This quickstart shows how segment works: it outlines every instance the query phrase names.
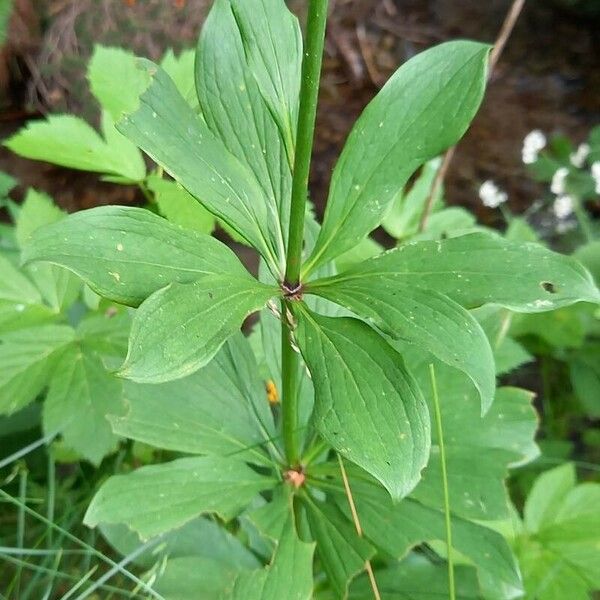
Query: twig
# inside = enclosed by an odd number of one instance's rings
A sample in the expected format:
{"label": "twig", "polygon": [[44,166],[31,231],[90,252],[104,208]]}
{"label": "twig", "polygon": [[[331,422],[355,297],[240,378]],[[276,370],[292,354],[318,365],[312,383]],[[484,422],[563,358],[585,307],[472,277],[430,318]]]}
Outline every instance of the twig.
{"label": "twig", "polygon": [[[349,482],[341,456],[337,455],[343,482],[352,517],[358,536],[362,538],[363,536],[363,532],[358,515],[351,490]],[[365,569],[368,575],[375,600],[381,600],[381,598],[374,574],[369,559],[365,563]]]}
{"label": "twig", "polygon": [[[489,62],[488,81],[491,76],[493,71],[512,32],[525,3],[525,0],[514,0],[512,5],[506,16],[489,58]],[[419,228],[419,232],[423,232],[426,226],[432,210],[435,199],[439,189],[443,182],[455,152],[455,145],[446,151],[441,165],[428,196],[420,219]]]}
{"label": "twig", "polygon": [[363,23],[361,23],[356,26],[356,34],[364,63],[365,63],[369,76],[373,84],[378,88],[382,86],[382,79],[381,75],[378,71],[373,58],[373,53],[370,45],[365,27]]}

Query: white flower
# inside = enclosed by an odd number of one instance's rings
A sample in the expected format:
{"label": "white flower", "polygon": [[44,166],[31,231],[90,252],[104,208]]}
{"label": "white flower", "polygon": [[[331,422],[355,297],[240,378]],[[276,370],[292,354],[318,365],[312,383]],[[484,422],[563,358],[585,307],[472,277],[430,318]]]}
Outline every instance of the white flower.
{"label": "white flower", "polygon": [[585,161],[590,152],[591,149],[589,145],[585,143],[581,143],[578,147],[575,153],[570,154],[570,161],[574,166],[578,168],[582,168]]}
{"label": "white flower", "polygon": [[565,184],[566,178],[569,173],[569,169],[565,167],[561,167],[554,173],[551,184],[551,192],[557,195],[563,194],[565,191]]}
{"label": "white flower", "polygon": [[522,150],[522,160],[524,164],[531,164],[537,161],[539,152],[546,146],[547,141],[545,136],[541,130],[533,130],[524,138]]}
{"label": "white flower", "polygon": [[553,211],[555,215],[559,220],[563,220],[568,218],[573,212],[574,208],[574,201],[571,195],[562,194],[564,195],[558,195],[553,204]]}
{"label": "white flower", "polygon": [[479,192],[479,196],[484,206],[491,208],[496,208],[501,204],[506,202],[508,198],[507,193],[498,188],[494,182],[490,180],[486,180],[480,187]]}
{"label": "white flower", "polygon": [[595,192],[600,195],[600,161],[595,161],[591,167],[591,175],[595,182]]}

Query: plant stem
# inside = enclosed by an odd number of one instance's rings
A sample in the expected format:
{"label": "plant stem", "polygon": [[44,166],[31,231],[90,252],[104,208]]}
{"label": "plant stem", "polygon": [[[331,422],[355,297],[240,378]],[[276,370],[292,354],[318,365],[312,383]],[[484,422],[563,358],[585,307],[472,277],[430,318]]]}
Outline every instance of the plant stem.
{"label": "plant stem", "polygon": [[[328,0],[310,0],[308,14],[305,52],[303,58],[297,135],[292,184],[288,245],[286,258],[285,281],[286,286],[291,289],[298,285],[301,265],[308,183],[314,135],[319,86],[327,16]],[[292,337],[291,324],[287,322],[289,301],[282,301],[282,423],[284,444],[287,461],[290,467],[297,467],[300,453],[298,430],[298,387],[300,368],[299,356],[292,346]]]}
{"label": "plant stem", "polygon": [[299,356],[292,346],[292,330],[287,322],[286,315],[288,310],[287,303],[283,300],[282,305],[283,320],[281,325],[282,331],[282,405],[282,429],[286,459],[289,467],[294,467],[298,466],[300,451],[298,424],[298,406],[299,362]]}
{"label": "plant stem", "polygon": [[308,183],[314,135],[319,86],[327,16],[328,0],[310,0],[307,24],[306,45],[302,66],[302,75],[296,145],[292,186],[289,229],[287,258],[285,278],[287,283],[294,286],[298,283],[300,273],[306,204],[308,193]]}
{"label": "plant stem", "polygon": [[435,373],[434,364],[429,365],[433,395],[438,440],[440,455],[444,502],[445,525],[446,529],[447,558],[449,589],[449,600],[456,600],[454,572],[451,522],[449,492],[445,451],[443,432],[442,419]]}

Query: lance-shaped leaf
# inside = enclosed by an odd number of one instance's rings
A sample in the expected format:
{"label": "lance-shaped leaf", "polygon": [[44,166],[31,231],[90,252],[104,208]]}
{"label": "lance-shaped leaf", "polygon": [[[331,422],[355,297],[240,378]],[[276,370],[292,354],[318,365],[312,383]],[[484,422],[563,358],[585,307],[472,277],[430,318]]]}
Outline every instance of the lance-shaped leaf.
{"label": "lance-shaped leaf", "polygon": [[[253,171],[266,199],[268,209],[275,223],[280,223],[280,235],[287,235],[291,186],[291,169],[282,135],[260,92],[256,79],[248,64],[239,25],[233,11],[231,0],[216,0],[201,31],[196,58],[196,84],[203,115],[209,128],[221,139],[229,151]],[[264,38],[261,45],[269,45],[269,40]],[[287,11],[283,4],[278,3],[281,11]],[[254,0],[248,4],[254,5],[262,3]]]}
{"label": "lance-shaped leaf", "polygon": [[308,496],[304,497],[308,520],[312,534],[317,544],[317,553],[337,598],[346,599],[348,594],[348,586],[352,579],[364,570],[366,561],[370,559],[375,552],[375,548],[367,541],[357,535],[354,526],[336,506],[314,500]]}
{"label": "lance-shaped leaf", "polygon": [[136,306],[154,292],[173,282],[185,283],[195,281],[204,275],[227,272],[245,274],[245,270],[233,252],[223,244],[212,237],[178,227],[144,209],[127,207],[107,206],[76,213],[61,221],[36,230],[23,252],[23,262],[44,261],[65,267],[79,276],[96,292],[120,303]]}
{"label": "lance-shaped leaf", "polygon": [[377,282],[394,282],[442,293],[469,310],[489,303],[501,305],[519,312],[541,312],[554,309],[581,301],[600,302],[600,293],[587,270],[574,259],[551,251],[537,244],[512,242],[495,235],[476,233],[443,240],[412,243],[386,252],[334,277],[311,285],[319,287],[362,279],[373,285]]}
{"label": "lance-shaped leaf", "polygon": [[291,162],[293,161],[299,99],[302,56],[302,36],[297,18],[278,0],[232,0],[231,4],[241,35],[250,69],[256,79],[260,92],[279,127]]}
{"label": "lance-shaped leaf", "polygon": [[125,405],[122,395],[122,382],[107,372],[99,357],[91,352],[85,351],[78,345],[73,345],[64,354],[56,367],[56,371],[51,381],[43,409],[43,423],[45,434],[59,432],[67,446],[97,466],[106,454],[116,449],[118,438],[112,431],[107,415],[125,413]]}
{"label": "lance-shaped leaf", "polygon": [[191,284],[173,284],[156,292],[141,305],[133,321],[127,358],[119,375],[140,383],[160,383],[190,375],[211,360],[226,340],[238,330],[248,315],[264,307],[269,299],[279,293],[276,287],[262,284],[246,273],[245,275],[209,275]]}
{"label": "lance-shaped leaf", "polygon": [[140,59],[138,64],[148,75],[148,87],[140,97],[137,110],[123,116],[116,127],[178,181],[211,212],[223,220],[262,254],[272,268],[277,265],[276,257],[276,240],[271,232],[272,222],[266,206],[264,195],[252,172],[240,162],[212,132],[206,124],[186,102],[173,82],[161,68],[149,61]]}
{"label": "lance-shaped leaf", "polygon": [[60,354],[74,339],[74,330],[70,327],[59,325],[46,325],[38,327],[14,331],[3,334],[0,340],[0,414],[11,414],[34,400],[47,384]]}
{"label": "lance-shaped leaf", "polygon": [[44,161],[80,170],[116,175],[131,181],[141,181],[145,175],[145,166],[142,158],[135,148],[131,151],[123,152],[123,146],[102,138],[91,126],[81,119],[70,115],[49,116],[46,121],[33,121],[3,144],[17,154],[30,159]]}
{"label": "lance-shaped leaf", "polygon": [[125,399],[128,409],[124,416],[116,416],[111,419],[114,430],[118,434],[169,450],[190,453],[224,455],[235,454],[249,461],[262,464],[269,463],[265,449],[270,440],[275,437],[273,420],[268,403],[263,382],[260,378],[254,356],[244,336],[240,332],[225,343],[213,360],[195,374],[180,380],[159,385],[153,384],[145,385],[125,383]]}
{"label": "lance-shaped leaf", "polygon": [[93,499],[83,521],[92,528],[101,523],[123,523],[138,533],[143,540],[178,527],[203,513],[216,513],[226,520],[233,518],[247,505],[256,494],[273,486],[276,480],[258,474],[242,462],[235,459],[210,456],[178,459],[168,463],[143,467],[127,475],[113,476],[104,483]]}
{"label": "lance-shaped leaf", "polygon": [[223,596],[223,600],[279,600],[284,598],[291,600],[310,600],[313,596],[313,585],[312,564],[315,545],[303,542],[298,537],[295,528],[292,514],[290,514],[279,539],[272,562],[266,569],[241,574],[235,581],[233,590]]}
{"label": "lance-shaped leaf", "polygon": [[296,332],[298,343],[312,377],[315,390],[315,423],[323,437],[341,454],[362,467],[382,482],[396,501],[411,491],[417,483],[429,456],[430,426],[427,405],[416,383],[404,366],[402,358],[380,335],[363,322],[348,317],[334,318],[318,316],[302,306],[297,312],[298,326]]}
{"label": "lance-shaped leaf", "polygon": [[443,44],[421,53],[400,67],[365,110],[354,126],[333,173],[330,192],[321,232],[305,271],[334,258],[352,247],[380,224],[394,199],[417,168],[457,142],[462,137],[480,105],[485,87],[489,46],[474,42],[458,41]]}
{"label": "lance-shaped leaf", "polygon": [[[366,474],[352,468],[348,472],[356,506],[365,536],[374,544],[386,553],[399,558],[405,555],[408,550],[423,542],[445,542],[446,536],[444,512],[427,506],[411,498],[404,499],[398,503],[394,503],[381,486]],[[503,537],[495,531],[472,521],[453,515],[451,520],[453,548],[469,559],[481,570],[515,589],[520,589],[521,584],[518,566],[509,546]],[[348,504],[341,481],[338,474],[339,491],[333,492],[341,509],[348,514]],[[336,466],[332,464],[328,470],[330,476],[335,476]]]}
{"label": "lance-shaped leaf", "polygon": [[471,379],[481,395],[483,413],[489,408],[493,400],[495,385],[495,371],[494,358],[487,337],[479,324],[470,313],[448,297],[434,291],[420,289],[397,280],[373,279],[366,278],[343,281],[322,287],[310,285],[310,291],[335,302],[371,322],[385,333],[395,338],[404,340],[426,350],[449,365],[465,372]]}

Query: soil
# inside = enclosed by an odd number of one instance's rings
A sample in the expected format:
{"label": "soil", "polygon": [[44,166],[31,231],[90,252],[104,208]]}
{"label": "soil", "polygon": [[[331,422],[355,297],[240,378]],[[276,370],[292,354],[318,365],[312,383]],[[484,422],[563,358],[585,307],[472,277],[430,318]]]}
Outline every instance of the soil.
{"label": "soil", "polygon": [[[483,180],[491,178],[508,191],[513,211],[525,210],[541,191],[525,174],[520,159],[521,140],[532,129],[539,128],[548,133],[564,133],[578,143],[600,119],[600,36],[596,36],[600,22],[587,15],[563,9],[544,0],[529,0],[490,82],[484,105],[458,150],[447,179],[447,201],[475,208],[484,222],[493,223],[497,212],[483,210],[477,198],[477,188]],[[211,0],[18,0],[9,31],[9,41],[0,58],[0,138],[4,138],[29,119],[51,112],[70,111],[93,119],[95,109],[85,84],[84,69],[94,43],[122,46],[157,60],[168,46],[177,50],[193,46]],[[398,65],[425,48],[449,39],[470,38],[493,43],[511,2],[505,0],[330,0],[332,16],[329,21],[311,188],[318,210],[322,209],[332,168],[354,120]],[[0,169],[17,177],[22,183],[18,196],[29,185],[48,191],[67,211],[110,203],[134,203],[142,201],[136,190],[99,182],[95,176],[19,159],[0,148]],[[289,3],[302,19],[305,1],[293,0]]]}

